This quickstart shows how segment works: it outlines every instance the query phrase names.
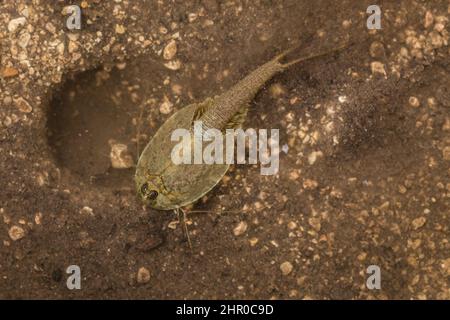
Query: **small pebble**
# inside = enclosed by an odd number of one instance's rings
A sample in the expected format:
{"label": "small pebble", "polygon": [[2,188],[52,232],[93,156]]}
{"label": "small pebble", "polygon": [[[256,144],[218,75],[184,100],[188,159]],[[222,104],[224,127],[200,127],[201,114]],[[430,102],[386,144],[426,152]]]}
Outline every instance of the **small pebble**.
{"label": "small pebble", "polygon": [[351,25],[351,21],[349,20],[344,20],[342,23],[343,28],[348,29]]}
{"label": "small pebble", "polygon": [[40,225],[42,222],[43,214],[41,212],[37,212],[35,215],[34,220],[36,225]]}
{"label": "small pebble", "polygon": [[312,190],[317,188],[318,186],[318,182],[314,180],[310,179],[306,179],[303,183],[303,187],[306,189]]}
{"label": "small pebble", "polygon": [[247,224],[245,221],[240,221],[237,226],[233,229],[233,232],[235,236],[239,236],[245,233],[247,230],[248,225]]}
{"label": "small pebble", "polygon": [[376,41],[372,43],[370,47],[370,55],[374,58],[381,58],[385,56],[385,51],[384,46],[381,42],[377,41]]}
{"label": "small pebble", "polygon": [[23,33],[22,33],[19,38],[17,43],[21,48],[25,49],[28,45],[31,39],[31,35],[27,32]]}
{"label": "small pebble", "polygon": [[25,236],[25,232],[23,228],[18,226],[12,226],[9,230],[8,235],[9,233],[10,238],[14,241],[20,240],[21,239]]}
{"label": "small pebble", "polygon": [[10,96],[6,96],[3,101],[4,105],[10,105],[12,102],[13,101],[11,97]]}
{"label": "small pebble", "polygon": [[438,49],[443,47],[444,45],[444,40],[442,36],[436,31],[432,31],[429,35],[429,41],[434,49]]}
{"label": "small pebble", "polygon": [[176,95],[181,95],[182,93],[182,86],[178,84],[173,84],[171,88],[173,93]]}
{"label": "small pebble", "polygon": [[189,13],[188,16],[188,21],[191,23],[195,21],[197,19],[198,15],[195,13]]}
{"label": "small pebble", "polygon": [[442,35],[444,35],[443,31],[445,30],[445,25],[442,23],[436,23],[434,27],[434,30],[440,33],[442,33]]}
{"label": "small pebble", "polygon": [[273,84],[270,88],[270,92],[273,98],[279,97],[283,95],[286,92],[284,88],[281,84],[277,83],[275,84]]}
{"label": "small pebble", "polygon": [[87,206],[85,206],[80,210],[80,214],[90,216],[94,216],[94,214],[93,209]]}
{"label": "small pebble", "polygon": [[165,97],[165,98],[162,104],[161,104],[159,109],[162,114],[168,114],[172,112],[173,110],[173,104],[169,101],[167,97]]}
{"label": "small pebble", "polygon": [[293,266],[290,262],[286,261],[287,262],[283,262],[280,266],[280,269],[283,275],[285,276],[289,275],[292,271],[293,270]]}
{"label": "small pebble", "polygon": [[163,54],[164,59],[169,60],[173,59],[175,56],[177,52],[177,44],[175,40],[170,40],[169,42],[164,49]]}
{"label": "small pebble", "polygon": [[427,28],[428,28],[433,24],[434,20],[433,14],[429,11],[427,11],[425,15],[424,23],[424,27]]}
{"label": "small pebble", "polygon": [[293,221],[290,221],[288,224],[288,228],[291,230],[293,230],[297,228],[297,224]]}
{"label": "small pebble", "polygon": [[367,253],[363,252],[361,253],[357,256],[358,261],[359,260],[360,261],[364,261],[367,257]]}
{"label": "small pebble", "polygon": [[18,17],[20,18],[12,19],[8,24],[8,31],[10,32],[14,32],[20,27],[25,25],[26,23],[26,18],[24,17]]}
{"label": "small pebble", "polygon": [[180,69],[181,67],[181,62],[178,60],[172,60],[174,61],[170,61],[164,64],[165,67],[171,70],[176,71]]}
{"label": "small pebble", "polygon": [[170,222],[169,221],[168,227],[169,229],[174,230],[176,229],[179,223],[179,221],[175,220]]}
{"label": "small pebble", "polygon": [[446,272],[449,277],[450,275],[450,258],[445,259],[447,260],[442,260],[442,264],[441,265],[442,269]]}
{"label": "small pebble", "polygon": [[371,68],[372,74],[380,74],[386,76],[386,73],[384,64],[380,62],[376,61],[375,61],[371,63]]}
{"label": "small pebble", "polygon": [[339,96],[338,99],[339,102],[342,103],[346,103],[348,100],[347,96]]}
{"label": "small pebble", "polygon": [[142,267],[138,270],[137,277],[137,282],[140,284],[144,284],[149,282],[150,280],[150,273],[148,269],[144,267]]}
{"label": "small pebble", "polygon": [[32,108],[30,104],[24,99],[22,98],[17,98],[19,99],[14,99],[14,102],[16,106],[21,112],[26,113],[31,113],[33,109]]}
{"label": "small pebble", "polygon": [[408,191],[407,190],[405,186],[401,185],[400,185],[398,189],[399,191],[399,193],[404,194]]}
{"label": "small pebble", "polygon": [[412,107],[416,108],[420,106],[420,102],[418,98],[414,96],[411,96],[409,99],[409,103]]}
{"label": "small pebble", "polygon": [[289,179],[292,180],[297,180],[300,176],[299,172],[297,171],[299,170],[292,170],[289,175]]}
{"label": "small pebble", "polygon": [[420,217],[418,218],[417,218],[412,221],[412,225],[415,231],[416,230],[417,230],[425,225],[426,221],[426,218],[424,217]]}
{"label": "small pebble", "polygon": [[8,78],[17,76],[19,73],[20,72],[16,69],[11,67],[4,67],[0,72],[1,77],[4,78]]}
{"label": "small pebble", "polygon": [[259,241],[259,239],[255,237],[254,237],[250,239],[249,242],[252,247],[256,245]]}
{"label": "small pebble", "polygon": [[118,24],[116,24],[115,28],[115,32],[118,34],[124,34],[126,32],[126,28],[122,25]]}
{"label": "small pebble", "polygon": [[50,22],[48,22],[47,24],[46,22],[45,29],[48,31],[53,34],[55,34],[57,31],[56,27]]}
{"label": "small pebble", "polygon": [[310,218],[308,220],[309,225],[316,231],[319,232],[321,228],[321,223],[320,218],[314,217]]}
{"label": "small pebble", "polygon": [[437,104],[437,102],[435,98],[433,97],[431,97],[427,99],[427,101],[428,107],[432,108],[436,106]]}
{"label": "small pebble", "polygon": [[127,169],[133,167],[134,163],[134,161],[131,155],[128,150],[128,146],[124,144],[117,143],[113,140],[109,140],[111,141],[109,143],[111,148],[110,157],[112,167],[116,169]]}
{"label": "small pebble", "polygon": [[444,160],[449,161],[450,161],[450,146],[448,146],[444,148],[443,151],[443,156]]}
{"label": "small pebble", "polygon": [[323,156],[323,153],[320,151],[315,151],[311,153],[308,157],[308,162],[311,166],[312,165],[317,161],[317,159]]}

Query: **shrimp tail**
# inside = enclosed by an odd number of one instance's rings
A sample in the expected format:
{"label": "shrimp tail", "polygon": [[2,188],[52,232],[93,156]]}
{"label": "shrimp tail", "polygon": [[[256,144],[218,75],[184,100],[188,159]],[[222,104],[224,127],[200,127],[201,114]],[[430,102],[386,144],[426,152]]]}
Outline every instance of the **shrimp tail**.
{"label": "shrimp tail", "polygon": [[283,69],[286,69],[292,66],[305,61],[324,56],[341,51],[344,49],[348,48],[351,44],[350,43],[346,43],[342,45],[332,49],[318,53],[311,54],[300,57],[290,61],[284,62],[281,61],[287,57],[287,56],[300,47],[300,45],[299,45],[287,50],[279,55],[273,59],[276,61],[280,64]]}

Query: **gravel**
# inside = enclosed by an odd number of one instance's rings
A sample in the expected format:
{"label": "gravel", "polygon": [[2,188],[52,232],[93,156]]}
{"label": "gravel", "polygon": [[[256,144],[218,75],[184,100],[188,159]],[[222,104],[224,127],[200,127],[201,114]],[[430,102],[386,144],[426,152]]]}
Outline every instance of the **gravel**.
{"label": "gravel", "polygon": [[145,284],[149,282],[151,278],[150,272],[147,268],[143,267],[140,267],[137,273],[137,282],[140,284]]}

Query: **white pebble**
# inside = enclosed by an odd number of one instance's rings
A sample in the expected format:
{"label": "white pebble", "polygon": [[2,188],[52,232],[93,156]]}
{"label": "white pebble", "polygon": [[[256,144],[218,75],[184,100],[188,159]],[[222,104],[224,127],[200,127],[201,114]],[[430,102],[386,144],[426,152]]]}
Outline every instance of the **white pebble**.
{"label": "white pebble", "polygon": [[127,145],[117,143],[113,140],[112,139],[109,143],[111,147],[110,158],[112,167],[116,169],[127,169],[133,167],[134,163],[133,159],[130,154],[129,154]]}
{"label": "white pebble", "polygon": [[164,49],[163,54],[164,59],[169,60],[173,59],[177,52],[177,44],[175,40],[171,40],[166,46]]}
{"label": "white pebble", "polygon": [[177,60],[172,60],[174,61],[170,61],[164,64],[165,67],[171,70],[175,71],[180,69],[181,67],[181,61]]}
{"label": "white pebble", "polygon": [[371,63],[371,68],[372,74],[381,74],[385,76],[386,76],[386,73],[384,64],[380,62],[376,61],[375,61]]}
{"label": "white pebble", "polygon": [[246,231],[248,226],[246,222],[242,221],[234,228],[233,232],[235,236],[239,236],[245,233]]}
{"label": "white pebble", "polygon": [[293,268],[293,266],[290,262],[286,261],[287,262],[283,262],[280,266],[280,269],[283,275],[287,276],[288,275],[292,272]]}
{"label": "white pebble", "polygon": [[316,162],[319,157],[323,156],[323,153],[320,151],[315,151],[311,153],[308,157],[308,162],[311,166],[312,165]]}
{"label": "white pebble", "polygon": [[173,104],[169,101],[167,97],[165,97],[165,98],[162,104],[161,104],[159,109],[162,114],[168,114],[172,112],[173,110]]}
{"label": "white pebble", "polygon": [[345,96],[340,96],[339,95],[338,100],[340,103],[344,103],[347,102],[347,97]]}
{"label": "white pebble", "polygon": [[144,284],[149,282],[150,280],[150,273],[148,269],[144,267],[142,267],[138,270],[137,277],[137,282],[140,284]]}
{"label": "white pebble", "polygon": [[414,96],[411,96],[409,99],[409,103],[412,107],[416,108],[420,106],[420,102],[418,98]]}
{"label": "white pebble", "polygon": [[8,235],[9,233],[10,238],[14,241],[20,240],[21,239],[25,236],[25,232],[23,228],[18,226],[12,226],[9,230]]}
{"label": "white pebble", "polygon": [[26,18],[24,17],[18,17],[20,18],[12,19],[8,24],[8,31],[10,32],[14,32],[21,26],[25,25],[26,23]]}

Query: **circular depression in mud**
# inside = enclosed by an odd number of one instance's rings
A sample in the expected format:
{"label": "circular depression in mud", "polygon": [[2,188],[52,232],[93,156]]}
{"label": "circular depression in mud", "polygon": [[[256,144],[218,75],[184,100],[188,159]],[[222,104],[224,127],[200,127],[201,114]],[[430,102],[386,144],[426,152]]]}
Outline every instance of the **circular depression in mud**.
{"label": "circular depression in mud", "polygon": [[[111,68],[103,67],[68,76],[63,85],[55,92],[48,111],[48,141],[57,164],[61,169],[64,175],[79,179],[86,183],[93,183],[97,185],[120,187],[133,185],[133,176],[139,152],[143,149],[151,132],[151,102],[152,90],[147,89],[157,85],[147,78],[144,86],[141,77],[135,75],[136,68],[122,63],[119,68],[115,67]],[[156,82],[158,81],[158,72],[152,72]],[[142,70],[146,74],[150,74]]]}

